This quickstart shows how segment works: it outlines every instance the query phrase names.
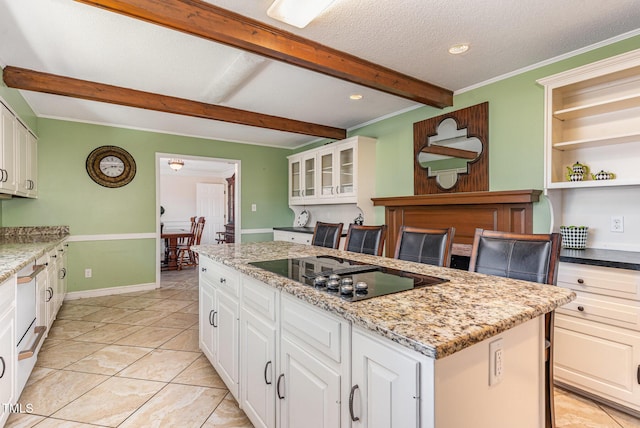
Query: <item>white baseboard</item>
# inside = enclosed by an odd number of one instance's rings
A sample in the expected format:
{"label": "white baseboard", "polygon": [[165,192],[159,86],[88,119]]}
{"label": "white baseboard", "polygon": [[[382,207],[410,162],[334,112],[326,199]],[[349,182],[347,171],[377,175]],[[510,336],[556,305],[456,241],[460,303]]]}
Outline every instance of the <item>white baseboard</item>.
{"label": "white baseboard", "polygon": [[140,284],[125,286],[113,287],[90,290],[86,290],[66,293],[64,300],[74,300],[84,298],[97,297],[143,291],[149,291],[158,288],[157,283],[149,283],[147,284]]}

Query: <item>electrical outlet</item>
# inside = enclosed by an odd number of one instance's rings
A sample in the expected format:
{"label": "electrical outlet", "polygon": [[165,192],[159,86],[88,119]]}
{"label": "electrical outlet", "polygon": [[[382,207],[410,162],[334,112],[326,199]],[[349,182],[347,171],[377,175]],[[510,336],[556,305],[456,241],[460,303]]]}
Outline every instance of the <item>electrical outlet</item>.
{"label": "electrical outlet", "polygon": [[88,268],[86,269],[85,270],[85,278],[91,278],[92,276],[92,269]]}
{"label": "electrical outlet", "polygon": [[256,204],[252,204],[251,206],[251,210],[252,212],[256,212],[257,210],[257,206]]}
{"label": "electrical outlet", "polygon": [[497,385],[502,379],[504,375],[504,360],[503,339],[501,338],[494,341],[489,344],[489,386]]}
{"label": "electrical outlet", "polygon": [[624,232],[624,217],[622,216],[611,216],[611,223],[610,228],[611,232],[618,232],[620,233]]}

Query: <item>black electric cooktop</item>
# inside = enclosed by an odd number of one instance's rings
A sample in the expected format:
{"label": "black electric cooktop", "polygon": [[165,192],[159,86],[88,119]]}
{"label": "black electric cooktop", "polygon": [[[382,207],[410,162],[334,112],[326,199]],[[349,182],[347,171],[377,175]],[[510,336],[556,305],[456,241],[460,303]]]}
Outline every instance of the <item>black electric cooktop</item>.
{"label": "black electric cooktop", "polygon": [[352,302],[433,285],[449,281],[442,278],[408,272],[331,256],[313,256],[315,257],[295,258],[261,261],[248,263],[254,266],[341,297],[342,299]]}

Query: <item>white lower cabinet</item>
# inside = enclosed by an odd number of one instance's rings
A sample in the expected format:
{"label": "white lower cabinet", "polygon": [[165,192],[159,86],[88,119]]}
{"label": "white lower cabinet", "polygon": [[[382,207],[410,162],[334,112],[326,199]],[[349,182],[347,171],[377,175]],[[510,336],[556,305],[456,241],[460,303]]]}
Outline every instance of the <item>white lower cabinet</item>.
{"label": "white lower cabinet", "polygon": [[555,324],[554,376],[557,383],[574,390],[583,391],[593,396],[598,397],[615,406],[620,406],[640,414],[640,272],[616,268],[566,263],[560,263],[558,285],[574,290],[578,296],[574,301],[558,309]]}
{"label": "white lower cabinet", "polygon": [[591,321],[580,320],[570,316],[557,314],[555,324],[555,377],[557,382],[576,388],[640,412],[640,334],[635,331]]}
{"label": "white lower cabinet", "polygon": [[10,413],[9,405],[13,404],[15,400],[16,380],[16,364],[17,360],[16,349],[16,337],[15,333],[16,325],[15,302],[15,278],[0,284],[0,406],[0,426],[4,426],[4,424],[8,418]]}
{"label": "white lower cabinet", "polygon": [[[449,356],[435,360],[360,327],[256,279],[232,271],[202,255],[200,278],[200,347],[231,391],[239,398],[238,402],[255,427],[266,428],[365,428],[429,428],[473,426],[477,428],[540,428],[545,410],[542,405],[544,324],[542,316]],[[505,378],[497,385],[488,385],[489,343],[501,339],[507,362]],[[516,394],[522,399],[515,403],[511,400]],[[461,412],[461,402],[466,410]]]}
{"label": "white lower cabinet", "polygon": [[239,308],[238,297],[239,275],[220,265],[204,257],[200,261],[200,347],[210,361],[220,377],[225,383],[234,397],[239,401]]}
{"label": "white lower cabinet", "polygon": [[272,428],[276,426],[276,400],[277,356],[276,345],[279,339],[279,291],[272,287],[267,286],[253,279],[245,278],[242,285],[242,306],[240,318],[241,325],[240,332],[241,342],[240,346],[241,364],[241,398],[240,405],[251,420],[254,426],[258,428]]}
{"label": "white lower cabinet", "polygon": [[353,427],[385,428],[390,427],[420,427],[420,386],[419,382],[420,368],[420,363],[417,359],[393,349],[385,342],[355,328],[352,332],[352,387],[349,402]]}
{"label": "white lower cabinet", "polygon": [[347,397],[350,377],[350,327],[349,323],[290,296],[284,294],[281,298],[281,329],[279,371],[276,387],[276,391],[280,404],[279,426],[285,428],[307,427],[312,428],[330,428],[349,426],[343,399]]}

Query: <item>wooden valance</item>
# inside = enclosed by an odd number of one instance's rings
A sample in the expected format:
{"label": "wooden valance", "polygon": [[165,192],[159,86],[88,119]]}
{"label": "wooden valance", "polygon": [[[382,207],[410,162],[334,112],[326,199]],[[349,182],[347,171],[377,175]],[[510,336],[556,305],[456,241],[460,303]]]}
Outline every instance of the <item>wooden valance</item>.
{"label": "wooden valance", "polygon": [[456,229],[454,240],[453,254],[466,256],[470,255],[475,229],[479,228],[520,233],[533,233],[533,203],[538,202],[542,190],[526,190],[471,192],[372,198],[374,206],[385,206],[385,222],[388,227],[386,250],[387,257],[393,257],[399,229],[402,225],[427,228],[446,228],[452,226]]}

